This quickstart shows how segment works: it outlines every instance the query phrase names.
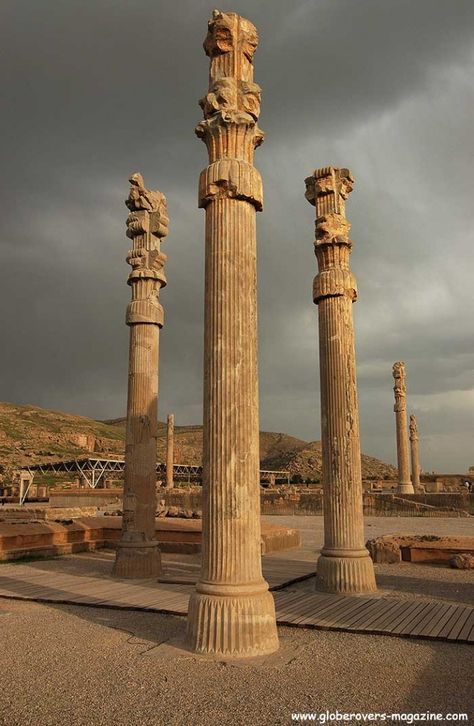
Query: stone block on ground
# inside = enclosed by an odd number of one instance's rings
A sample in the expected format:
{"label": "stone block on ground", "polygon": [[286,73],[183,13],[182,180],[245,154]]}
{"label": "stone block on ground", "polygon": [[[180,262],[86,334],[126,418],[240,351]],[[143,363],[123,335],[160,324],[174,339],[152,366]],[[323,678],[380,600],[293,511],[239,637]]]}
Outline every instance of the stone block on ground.
{"label": "stone block on ground", "polygon": [[457,554],[451,558],[450,563],[451,567],[458,569],[474,569],[474,554]]}

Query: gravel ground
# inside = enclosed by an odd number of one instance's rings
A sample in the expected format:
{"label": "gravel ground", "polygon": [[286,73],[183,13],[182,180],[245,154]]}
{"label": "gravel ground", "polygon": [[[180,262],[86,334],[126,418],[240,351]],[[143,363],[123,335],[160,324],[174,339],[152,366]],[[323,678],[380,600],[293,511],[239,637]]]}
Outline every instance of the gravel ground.
{"label": "gravel ground", "polygon": [[290,724],[292,712],[348,711],[375,712],[468,712],[472,718],[474,708],[471,678],[474,671],[474,649],[468,645],[404,640],[395,638],[280,628],[280,635],[283,652],[288,651],[287,661],[279,664],[233,666],[197,659],[187,654],[172,658],[162,657],[159,644],[184,633],[184,619],[154,614],[0,600],[1,652],[0,723],[6,726],[87,726],[116,724],[124,726],[202,724],[257,725]]}
{"label": "gravel ground", "polygon": [[[5,726],[106,726],[114,724],[130,726],[200,724],[253,725],[291,724],[293,712],[440,712],[467,712],[474,719],[474,695],[473,690],[474,650],[470,645],[400,639],[391,637],[297,629],[279,628],[282,655],[263,664],[232,665],[201,659],[168,647],[165,642],[184,636],[185,618],[155,614],[26,602],[0,599],[0,725]],[[378,583],[383,593],[467,602],[474,601],[474,574],[441,567],[403,563],[376,566]],[[472,519],[366,518],[367,537],[394,532],[406,534],[472,534]],[[268,521],[300,528],[304,547],[274,556],[315,559],[322,542],[322,517],[265,517]],[[108,577],[112,554],[102,551],[53,560],[30,563],[35,567]],[[165,558],[185,560],[181,554]],[[310,589],[311,580],[298,585]]]}

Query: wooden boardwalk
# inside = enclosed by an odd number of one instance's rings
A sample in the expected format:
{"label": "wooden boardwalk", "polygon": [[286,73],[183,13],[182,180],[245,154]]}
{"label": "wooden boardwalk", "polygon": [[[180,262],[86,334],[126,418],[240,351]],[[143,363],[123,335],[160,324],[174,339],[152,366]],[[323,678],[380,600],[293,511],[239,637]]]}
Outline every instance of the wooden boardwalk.
{"label": "wooden boardwalk", "polygon": [[[267,556],[263,554],[262,559],[263,575],[269,585],[270,591],[278,590],[314,576],[316,568],[314,561],[282,559],[273,555]],[[193,585],[197,582],[200,571],[200,565],[187,562],[164,561],[165,571],[159,579],[160,583],[180,584]]]}
{"label": "wooden boardwalk", "polygon": [[[452,603],[414,598],[336,596],[292,587],[274,592],[278,624],[288,626],[442,640],[461,643],[474,643],[474,607]],[[8,564],[0,566],[0,597],[43,602],[150,611],[185,616],[197,569],[169,562],[167,575],[161,583],[148,580],[121,581],[99,575],[91,576],[65,573],[26,564]],[[276,589],[283,587],[285,582],[310,576],[314,568],[310,562],[263,558],[265,574]],[[185,579],[185,574],[189,581],[180,585],[172,579]]]}

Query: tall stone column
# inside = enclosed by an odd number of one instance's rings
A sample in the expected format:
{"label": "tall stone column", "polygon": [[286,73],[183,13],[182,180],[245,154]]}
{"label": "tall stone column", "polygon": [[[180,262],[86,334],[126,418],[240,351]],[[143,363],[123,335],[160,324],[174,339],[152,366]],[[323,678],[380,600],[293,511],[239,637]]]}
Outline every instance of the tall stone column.
{"label": "tall stone column", "polygon": [[146,189],[141,174],[135,174],[130,178],[131,188],[126,204],[130,211],[127,221],[127,236],[133,241],[133,248],[128,252],[127,261],[132,267],[128,282],[132,289],[132,299],[127,308],[126,322],[130,327],[129,371],[128,388],[122,533],[112,574],[120,577],[143,578],[157,576],[161,570],[160,555],[155,535],[156,491],[156,462],[159,341],[159,330],[163,323],[163,310],[159,302],[160,288],[167,284],[163,269],[166,256],[160,251],[160,240],[168,234],[168,220],[165,196],[159,192]]}
{"label": "tall stone column", "polygon": [[262,208],[262,179],[253,165],[253,153],[264,137],[257,124],[260,107],[260,87],[253,82],[252,60],[258,41],[257,31],[252,23],[236,14],[213,11],[204,47],[210,59],[210,92],[199,102],[205,115],[195,132],[207,145],[210,165],[201,173],[199,185],[199,206],[206,209],[204,382],[203,499],[203,543],[201,575],[190,601],[188,619],[188,644],[195,652],[239,656],[252,656],[272,652],[278,648],[274,601],[262,576],[260,548],[259,439],[257,368],[256,273],[256,211]]}
{"label": "tall stone column", "polygon": [[317,565],[317,588],[334,593],[369,593],[376,590],[373,563],[364,544],[364,534],[361,465],[355,351],[352,305],[357,295],[356,281],[348,265],[352,242],[349,238],[350,224],[345,217],[345,202],[355,182],[349,170],[327,167],[316,170],[306,181],[306,198],[316,209],[316,230],[315,249],[319,270],[314,280],[313,299],[318,306],[321,404],[322,470],[324,518],[324,544]]}
{"label": "tall stone column", "polygon": [[392,371],[395,383],[394,386],[394,392],[395,400],[394,409],[396,420],[397,455],[398,471],[398,485],[397,489],[398,493],[414,493],[414,489],[410,477],[409,454],[407,421],[406,402],[406,380],[405,363],[402,361],[394,362]]}
{"label": "tall stone column", "polygon": [[418,436],[417,421],[415,415],[411,413],[409,426],[410,436],[411,460],[411,478],[413,487],[415,491],[420,488],[420,470],[419,457]]}
{"label": "tall stone column", "polygon": [[168,489],[173,488],[174,484],[173,468],[174,464],[174,414],[169,414],[167,418],[167,438],[166,461],[166,488]]}

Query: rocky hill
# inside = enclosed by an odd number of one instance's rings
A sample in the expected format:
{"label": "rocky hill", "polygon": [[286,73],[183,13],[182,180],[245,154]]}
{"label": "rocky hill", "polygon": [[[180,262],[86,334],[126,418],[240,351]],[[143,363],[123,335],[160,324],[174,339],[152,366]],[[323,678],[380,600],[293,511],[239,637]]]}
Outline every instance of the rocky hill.
{"label": "rocky hill", "polygon": [[[125,431],[125,419],[121,418],[104,421],[100,421],[37,407],[0,402],[0,471],[6,479],[14,467],[40,462],[91,455],[114,455],[123,456]],[[307,442],[283,433],[260,432],[261,468],[266,469],[289,469],[292,476],[297,475],[303,479],[319,480],[321,471],[321,442]],[[202,426],[175,426],[175,459],[176,463],[200,464],[202,459]],[[377,459],[362,455],[363,477],[392,478],[396,476],[396,468]],[[166,423],[159,422],[157,454],[159,460],[164,461],[166,449]]]}

